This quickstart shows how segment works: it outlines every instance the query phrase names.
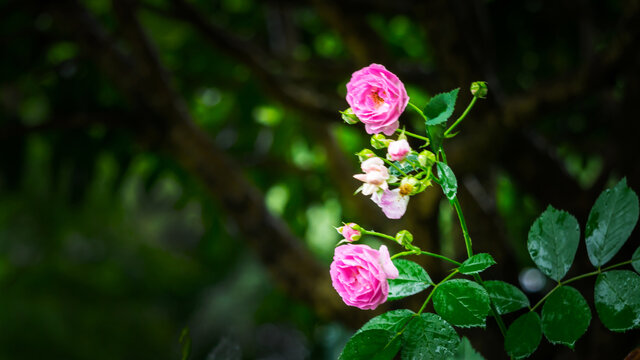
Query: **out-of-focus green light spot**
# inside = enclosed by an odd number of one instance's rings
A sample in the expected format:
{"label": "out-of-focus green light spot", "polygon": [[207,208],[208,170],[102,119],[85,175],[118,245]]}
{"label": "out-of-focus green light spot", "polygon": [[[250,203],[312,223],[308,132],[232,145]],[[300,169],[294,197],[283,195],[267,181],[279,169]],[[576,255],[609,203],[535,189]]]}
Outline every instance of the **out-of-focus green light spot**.
{"label": "out-of-focus green light spot", "polygon": [[335,245],[339,240],[339,234],[335,231],[334,226],[340,224],[341,206],[337,199],[330,199],[321,205],[314,205],[308,208],[306,214],[308,226],[305,237],[311,249],[317,254],[324,258],[329,259],[333,252]]}
{"label": "out-of-focus green light spot", "polygon": [[27,98],[20,104],[19,113],[22,121],[25,125],[29,126],[33,126],[41,124],[45,121],[49,113],[50,108],[48,98],[42,94],[36,94],[38,95],[31,96]]}
{"label": "out-of-focus green light spot", "polygon": [[288,187],[283,184],[277,184],[268,189],[265,195],[265,200],[267,208],[272,212],[279,215],[283,214],[290,197],[290,193]]}
{"label": "out-of-focus green light spot", "polygon": [[53,64],[57,64],[64,61],[75,57],[78,53],[78,49],[76,45],[70,42],[60,42],[51,46],[48,51],[46,57],[49,62]]}
{"label": "out-of-focus green light spot", "polygon": [[364,130],[360,124],[356,124],[352,126],[342,125],[333,127],[334,136],[337,138],[337,143],[340,145],[347,156],[353,156],[352,159],[356,159],[354,153],[358,152],[368,145],[368,141],[365,141]]}
{"label": "out-of-focus green light spot", "polygon": [[394,16],[389,22],[389,28],[392,35],[396,38],[400,38],[408,35],[410,30],[411,24],[408,18],[404,16]]}
{"label": "out-of-focus green light spot", "polygon": [[252,0],[223,0],[222,5],[224,9],[232,13],[241,13],[246,12],[250,10],[254,7]]}
{"label": "out-of-focus green light spot", "polygon": [[85,5],[94,13],[98,15],[108,14],[111,10],[111,2],[108,0],[86,0],[82,2]]}
{"label": "out-of-focus green light spot", "polygon": [[602,171],[603,167],[603,161],[601,156],[595,155],[592,156],[580,154],[565,147],[560,147],[558,150],[559,155],[563,159],[568,173],[577,181],[581,188],[586,189],[590,188],[595,182]]}
{"label": "out-of-focus green light spot", "polygon": [[280,123],[283,117],[283,113],[279,108],[271,106],[260,106],[254,109],[253,114],[254,119],[260,124],[272,127]]}
{"label": "out-of-focus green light spot", "polygon": [[221,96],[220,91],[214,88],[208,88],[204,90],[203,90],[201,94],[199,99],[202,104],[207,107],[212,107],[216,105],[220,102],[221,98]]}
{"label": "out-of-focus green light spot", "polygon": [[326,155],[323,149],[319,146],[315,146],[312,148],[301,138],[297,138],[291,142],[291,152],[292,160],[295,165],[303,169],[311,169],[325,163],[326,159]]}
{"label": "out-of-focus green light spot", "polygon": [[314,47],[317,53],[322,56],[327,57],[334,57],[340,54],[342,50],[342,46],[340,40],[334,34],[328,33],[324,33],[316,36],[314,43]]}
{"label": "out-of-focus green light spot", "polygon": [[455,244],[453,232],[454,226],[453,210],[448,201],[443,199],[439,205],[438,227],[440,234],[440,245],[441,251],[444,256],[451,257],[455,256]]}

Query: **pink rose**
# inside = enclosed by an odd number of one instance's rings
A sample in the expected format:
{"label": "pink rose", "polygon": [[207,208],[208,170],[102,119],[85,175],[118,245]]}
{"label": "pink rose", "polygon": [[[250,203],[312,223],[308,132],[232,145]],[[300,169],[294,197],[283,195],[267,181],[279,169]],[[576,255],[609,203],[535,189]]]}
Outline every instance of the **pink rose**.
{"label": "pink rose", "polygon": [[357,174],[353,177],[365,183],[361,191],[365,195],[371,195],[380,189],[384,190],[388,188],[388,185],[386,181],[389,177],[388,169],[384,165],[383,160],[377,157],[373,157],[362,162],[361,167],[364,174]]}
{"label": "pink rose", "polygon": [[391,142],[388,147],[388,156],[390,160],[395,161],[402,161],[411,151],[411,147],[406,139],[403,139]]}
{"label": "pink rose", "polygon": [[387,300],[389,289],[387,279],[396,279],[399,274],[397,269],[391,261],[387,247],[382,245],[378,251],[366,245],[355,245],[349,244],[340,246],[335,249],[333,260],[330,267],[330,273],[333,286],[346,304],[350,306],[354,306],[364,310],[372,310]]}
{"label": "pink rose", "polygon": [[361,232],[355,229],[354,228],[355,223],[349,223],[336,229],[348,242],[351,242],[359,240],[361,236]]}
{"label": "pink rose", "polygon": [[387,70],[384,66],[377,64],[372,64],[353,73],[351,79],[347,85],[347,94],[346,99],[354,113],[365,125],[365,130],[370,134],[376,134],[382,132],[387,135],[392,135],[399,126],[398,119],[409,102],[409,98],[403,84],[397,76]]}
{"label": "pink rose", "polygon": [[409,200],[409,196],[401,194],[401,188],[397,188],[393,190],[386,189],[383,193],[374,195],[372,199],[382,210],[385,215],[390,219],[400,219],[404,214],[408,205]]}

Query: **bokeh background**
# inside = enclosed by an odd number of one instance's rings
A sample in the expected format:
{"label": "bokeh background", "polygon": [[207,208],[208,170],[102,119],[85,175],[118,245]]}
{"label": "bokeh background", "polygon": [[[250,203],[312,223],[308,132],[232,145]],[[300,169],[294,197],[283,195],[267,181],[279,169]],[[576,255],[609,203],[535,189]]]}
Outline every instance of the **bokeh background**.
{"label": "bokeh background", "polygon": [[[534,270],[526,249],[526,235],[533,220],[549,204],[575,214],[583,228],[590,208],[600,191],[626,175],[631,188],[640,191],[639,141],[640,1],[442,0],[432,1],[330,0],[72,0],[50,1],[0,0],[0,359],[181,359],[180,335],[187,326],[192,344],[191,359],[335,359],[353,331],[376,313],[398,307],[418,308],[423,295],[370,312],[346,307],[331,288],[328,267],[338,235],[332,228],[347,220],[386,233],[408,228],[421,248],[459,259],[465,255],[455,216],[437,188],[412,199],[407,214],[401,221],[388,221],[368,198],[352,195],[358,184],[351,176],[359,170],[354,153],[369,144],[362,127],[342,124],[337,111],[347,108],[344,86],[353,71],[374,62],[383,64],[403,80],[414,103],[424,105],[431,95],[461,87],[457,114],[470,101],[469,84],[479,79],[489,82],[489,94],[463,123],[461,134],[444,146],[461,185],[460,195],[476,250],[491,252],[498,262],[484,277],[505,280],[522,287],[534,303],[553,286]],[[590,329],[573,350],[543,342],[534,359],[621,359],[640,344],[639,331],[616,335],[605,329],[594,314]],[[460,330],[487,359],[505,358],[496,324],[490,319],[486,330]],[[591,271],[583,243],[569,276]],[[416,257],[436,280],[448,270],[445,264]],[[615,260],[627,260],[640,242],[637,229]],[[409,131],[424,132],[421,121],[409,111],[400,118]],[[576,283],[593,309],[593,278]]]}

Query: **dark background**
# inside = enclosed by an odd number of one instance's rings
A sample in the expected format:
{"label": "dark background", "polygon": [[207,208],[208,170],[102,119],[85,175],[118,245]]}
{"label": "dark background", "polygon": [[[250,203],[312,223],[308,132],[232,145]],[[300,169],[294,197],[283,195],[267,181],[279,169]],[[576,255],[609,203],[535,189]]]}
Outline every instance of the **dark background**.
{"label": "dark background", "polygon": [[[526,235],[532,222],[548,204],[575,214],[583,228],[597,194],[624,176],[636,191],[640,190],[639,133],[640,1],[469,1],[343,0],[339,1],[165,0],[0,1],[0,359],[179,359],[181,330],[188,325],[193,343],[192,359],[335,359],[353,330],[377,313],[346,307],[330,286],[328,267],[338,235],[332,228],[347,220],[389,234],[406,227],[422,249],[461,259],[465,250],[454,214],[437,188],[413,198],[402,221],[388,221],[368,198],[351,195],[358,185],[351,175],[359,170],[355,153],[369,143],[362,127],[342,125],[337,111],[346,108],[344,86],[353,71],[376,61],[401,77],[414,103],[422,106],[435,93],[461,87],[457,115],[470,100],[468,84],[479,79],[489,82],[489,98],[479,102],[463,124],[461,134],[445,145],[450,163],[459,180],[461,200],[477,252],[490,252],[498,262],[484,277],[505,280],[532,290],[537,278],[526,250]],[[593,277],[575,283],[589,301],[594,316],[587,334],[577,342],[575,352],[544,340],[532,359],[620,359],[640,344],[638,330],[616,335],[602,327],[593,308]],[[460,330],[487,359],[505,358],[500,334],[490,318],[487,329]],[[591,271],[583,242],[568,277]],[[443,278],[447,265],[428,259],[412,259],[423,263],[434,280]],[[613,262],[628,260],[639,243],[637,230]],[[425,131],[416,115],[409,111],[400,118],[410,131]],[[387,306],[417,309],[425,295]],[[554,285],[537,282],[544,289],[527,293],[533,304]],[[509,324],[518,314],[504,317]]]}

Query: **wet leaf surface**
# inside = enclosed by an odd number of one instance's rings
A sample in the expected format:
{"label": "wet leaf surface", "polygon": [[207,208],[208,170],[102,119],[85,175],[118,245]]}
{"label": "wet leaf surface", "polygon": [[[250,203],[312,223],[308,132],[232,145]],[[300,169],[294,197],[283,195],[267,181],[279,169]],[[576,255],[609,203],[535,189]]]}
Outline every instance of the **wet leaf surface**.
{"label": "wet leaf surface", "polygon": [[549,206],[534,223],[529,231],[527,244],[528,250],[533,261],[542,272],[553,279],[557,281],[561,280],[566,274],[573,262],[578,247],[580,236],[579,225],[575,217],[567,212]]}
{"label": "wet leaf surface", "polygon": [[552,343],[561,343],[573,348],[574,343],[585,333],[591,320],[591,311],[586,301],[579,291],[572,287],[568,286],[562,286],[549,296],[542,309],[542,326],[543,332],[548,340]]}
{"label": "wet leaf surface", "polygon": [[596,281],[594,293],[594,297],[596,310],[603,324],[610,330],[621,332],[640,327],[640,276],[632,271],[626,270],[611,270],[599,275]]}
{"label": "wet leaf surface", "polygon": [[487,315],[490,309],[490,300],[487,291],[481,286],[474,282],[463,279],[455,279],[441,284],[435,291],[433,298],[433,302],[434,308],[438,314],[451,324],[462,327],[472,327],[479,326],[484,327]]}

